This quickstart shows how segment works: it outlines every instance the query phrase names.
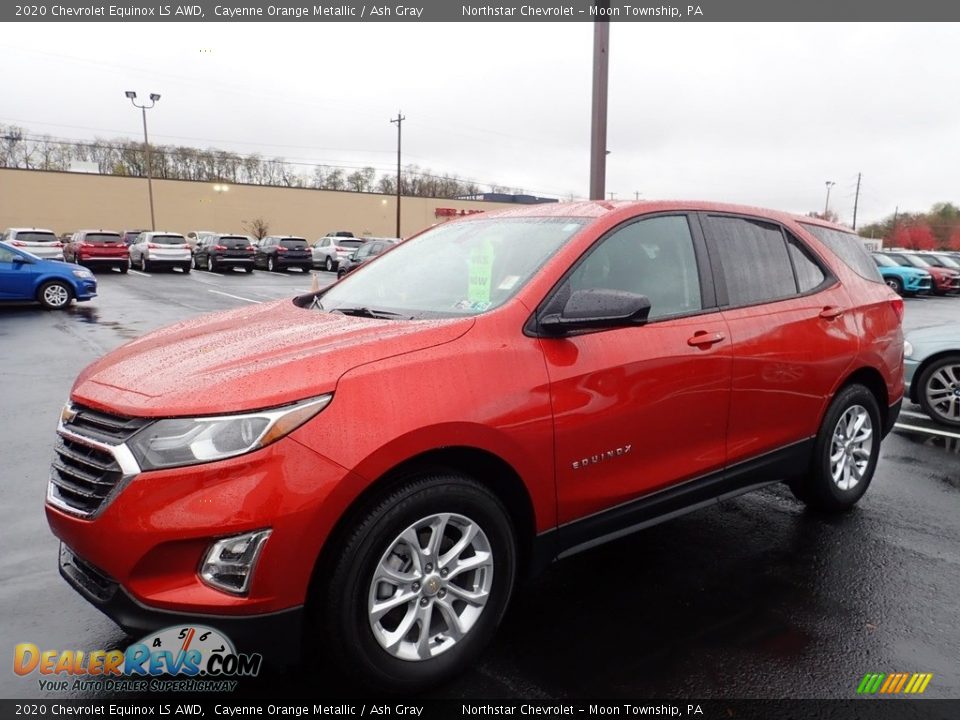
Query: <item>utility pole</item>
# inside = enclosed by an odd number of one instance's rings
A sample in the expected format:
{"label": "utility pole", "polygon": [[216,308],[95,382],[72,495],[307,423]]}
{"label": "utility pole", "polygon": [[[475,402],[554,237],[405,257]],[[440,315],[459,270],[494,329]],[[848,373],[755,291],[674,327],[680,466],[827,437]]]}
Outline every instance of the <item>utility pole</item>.
{"label": "utility pole", "polygon": [[861,181],[861,177],[862,173],[858,173],[857,185],[856,189],[855,200],[853,215],[853,230],[856,230],[857,216],[858,204],[860,188]]}
{"label": "utility pole", "polygon": [[397,139],[397,164],[396,187],[396,237],[401,239],[401,141],[401,132],[402,122],[406,119],[399,110],[397,117],[390,120],[391,124],[396,123],[398,132]]}
{"label": "utility pole", "polygon": [[133,105],[142,110],[142,116],[144,135],[144,142],[145,160],[148,183],[148,190],[151,219],[151,230],[156,230],[153,193],[152,184],[152,170],[150,148],[147,131],[146,110],[152,108],[161,97],[158,93],[150,93],[150,105],[136,103],[137,94],[133,91],[126,91],[125,96],[130,99]]}
{"label": "utility pole", "polygon": [[599,14],[594,24],[594,40],[591,135],[590,190],[590,200],[604,200],[605,192],[607,121],[608,72],[609,48],[609,22],[607,12],[610,8],[610,0],[597,0],[596,5]]}
{"label": "utility pole", "polygon": [[635,201],[639,201],[640,192],[639,191],[635,191]]}
{"label": "utility pole", "polygon": [[896,227],[898,214],[898,206],[896,206],[893,218],[891,230],[891,234],[892,234],[896,231]]}
{"label": "utility pole", "polygon": [[609,200],[613,201],[616,193],[611,191],[610,193],[609,191]]}

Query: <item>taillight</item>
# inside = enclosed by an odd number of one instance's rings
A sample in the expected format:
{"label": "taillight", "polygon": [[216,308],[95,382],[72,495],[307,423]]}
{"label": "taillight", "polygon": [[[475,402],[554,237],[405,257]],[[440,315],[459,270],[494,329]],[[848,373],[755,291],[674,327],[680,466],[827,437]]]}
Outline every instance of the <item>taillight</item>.
{"label": "taillight", "polygon": [[20,241],[14,240],[10,243],[14,246],[21,247],[25,247],[26,243]]}
{"label": "taillight", "polygon": [[902,322],[904,315],[904,302],[902,298],[897,297],[890,300],[890,304],[898,318],[898,321]]}
{"label": "taillight", "polygon": [[148,243],[147,246],[148,249],[158,249],[159,247],[159,245],[152,243]]}
{"label": "taillight", "polygon": [[227,250],[227,246],[217,245],[212,249],[220,251],[224,251]]}
{"label": "taillight", "polygon": [[247,251],[252,252],[255,250],[254,246],[247,246],[246,249]]}
{"label": "taillight", "polygon": [[347,250],[347,248],[339,247],[341,246],[336,246],[335,249],[338,252],[346,252]]}
{"label": "taillight", "polygon": [[286,252],[287,250],[287,248],[282,246],[277,246],[277,252]]}
{"label": "taillight", "polygon": [[64,245],[60,242],[58,241],[53,243],[53,247],[60,248],[64,247],[62,246]]}

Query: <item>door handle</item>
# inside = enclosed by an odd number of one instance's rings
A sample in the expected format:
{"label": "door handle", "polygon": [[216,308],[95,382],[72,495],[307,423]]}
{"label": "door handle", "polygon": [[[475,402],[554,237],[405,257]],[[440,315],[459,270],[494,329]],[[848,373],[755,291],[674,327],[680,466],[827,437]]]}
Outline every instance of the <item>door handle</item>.
{"label": "door handle", "polygon": [[827,306],[822,309],[819,314],[819,317],[824,319],[831,320],[838,318],[844,314],[845,310],[839,307]]}
{"label": "door handle", "polygon": [[721,333],[708,333],[704,331],[698,331],[695,335],[687,340],[687,344],[692,347],[707,348],[725,339],[725,336]]}

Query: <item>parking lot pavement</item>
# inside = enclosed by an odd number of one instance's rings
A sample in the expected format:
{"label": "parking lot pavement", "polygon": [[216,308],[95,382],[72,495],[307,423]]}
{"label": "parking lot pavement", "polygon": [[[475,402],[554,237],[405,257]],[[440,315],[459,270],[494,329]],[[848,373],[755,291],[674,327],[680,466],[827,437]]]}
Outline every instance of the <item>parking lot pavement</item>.
{"label": "parking lot pavement", "polygon": [[[469,673],[434,694],[445,697],[593,698],[854,697],[857,684],[866,672],[931,672],[934,676],[924,696],[959,697],[957,599],[960,595],[960,435],[938,427],[907,405],[899,426],[886,441],[872,487],[857,509],[839,518],[808,512],[781,486],[733,499],[557,563],[520,590],[492,647]],[[60,580],[57,570],[57,544],[47,528],[42,509],[57,417],[77,373],[94,358],[151,329],[202,313],[287,297],[309,289],[310,275],[192,273],[100,274],[100,298],[59,314],[27,306],[0,308],[0,361],[3,383],[0,423],[3,451],[0,520],[0,655],[8,670],[0,672],[0,698],[56,696],[39,688],[36,678],[19,678],[9,671],[14,644],[27,641],[49,649],[110,649],[124,644],[124,634]],[[270,674],[242,682],[237,695],[292,697],[309,693],[336,695],[338,688],[324,685],[322,637],[307,643],[308,667],[282,677]],[[905,326],[918,327],[959,318],[960,298],[907,300]],[[322,285],[333,281],[330,273],[319,273]]]}

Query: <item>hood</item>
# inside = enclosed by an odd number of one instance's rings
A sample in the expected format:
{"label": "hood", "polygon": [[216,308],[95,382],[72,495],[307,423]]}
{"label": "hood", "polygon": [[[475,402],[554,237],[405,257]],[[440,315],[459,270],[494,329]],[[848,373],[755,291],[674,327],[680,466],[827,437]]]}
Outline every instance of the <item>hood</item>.
{"label": "hood", "polygon": [[939,278],[946,277],[954,277],[959,273],[955,270],[941,267],[932,266],[925,269],[929,273]]}
{"label": "hood", "polygon": [[447,343],[463,335],[474,323],[473,317],[413,322],[359,318],[299,308],[288,299],[258,306],[211,314],[155,331],[119,348],[87,367],[76,380],[70,396],[77,402],[123,415],[149,417],[205,415],[229,413],[275,406],[333,391],[340,376],[358,365]]}
{"label": "hood", "polygon": [[950,345],[960,350],[960,322],[952,322],[954,323],[943,324],[910,331],[905,334],[905,339],[915,346],[934,344],[943,344]]}

